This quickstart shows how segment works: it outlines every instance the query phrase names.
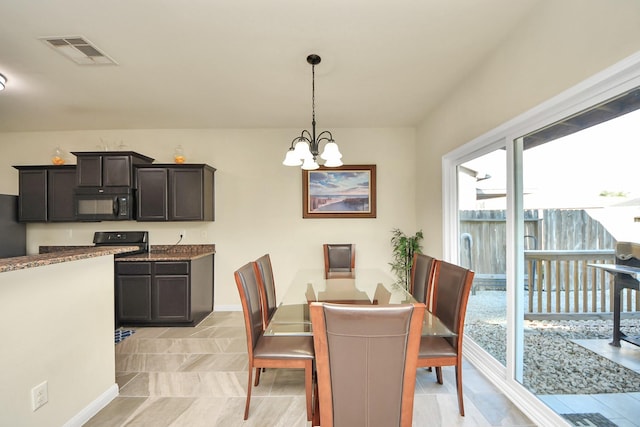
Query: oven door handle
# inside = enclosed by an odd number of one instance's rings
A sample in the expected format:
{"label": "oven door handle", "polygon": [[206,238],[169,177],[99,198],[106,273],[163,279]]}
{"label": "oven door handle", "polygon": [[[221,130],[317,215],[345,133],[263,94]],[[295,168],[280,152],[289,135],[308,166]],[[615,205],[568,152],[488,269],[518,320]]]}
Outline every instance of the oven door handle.
{"label": "oven door handle", "polygon": [[113,214],[114,216],[118,216],[120,210],[119,201],[119,197],[115,196],[113,200]]}

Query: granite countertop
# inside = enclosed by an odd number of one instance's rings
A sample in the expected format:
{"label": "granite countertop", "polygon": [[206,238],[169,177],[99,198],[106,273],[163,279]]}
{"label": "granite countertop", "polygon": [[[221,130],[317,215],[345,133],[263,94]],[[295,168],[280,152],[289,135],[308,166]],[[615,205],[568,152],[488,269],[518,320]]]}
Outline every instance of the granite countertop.
{"label": "granite countertop", "polygon": [[116,260],[119,262],[146,261],[187,261],[210,255],[215,254],[215,245],[201,244],[195,244],[193,245],[185,244],[183,245],[152,245],[150,253],[136,254],[120,257]]}
{"label": "granite countertop", "polygon": [[42,249],[40,254],[15,257],[0,259],[0,273],[66,262],[108,255],[112,255],[134,251],[138,247],[124,246],[103,247],[85,246],[82,247],[74,246],[68,247],[59,247],[61,250],[43,252]]}

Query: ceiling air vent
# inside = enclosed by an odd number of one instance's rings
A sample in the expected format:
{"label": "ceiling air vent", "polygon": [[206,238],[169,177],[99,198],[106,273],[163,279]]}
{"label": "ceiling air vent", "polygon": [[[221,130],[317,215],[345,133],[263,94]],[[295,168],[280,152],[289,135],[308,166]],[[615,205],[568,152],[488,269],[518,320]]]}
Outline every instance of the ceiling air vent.
{"label": "ceiling air vent", "polygon": [[94,65],[117,64],[114,60],[102,52],[89,41],[85,38],[81,36],[69,36],[65,37],[40,37],[41,40],[56,51],[80,65]]}

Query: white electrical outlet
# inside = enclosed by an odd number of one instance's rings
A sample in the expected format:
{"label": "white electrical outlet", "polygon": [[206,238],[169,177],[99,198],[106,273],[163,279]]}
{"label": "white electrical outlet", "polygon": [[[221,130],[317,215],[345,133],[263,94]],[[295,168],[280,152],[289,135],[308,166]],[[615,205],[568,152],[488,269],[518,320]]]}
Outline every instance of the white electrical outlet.
{"label": "white electrical outlet", "polygon": [[186,230],[180,230],[179,232],[179,236],[183,239],[187,238],[186,237]]}
{"label": "white electrical outlet", "polygon": [[41,407],[48,402],[48,384],[46,380],[40,384],[32,388],[31,393],[32,406],[32,410],[35,411]]}

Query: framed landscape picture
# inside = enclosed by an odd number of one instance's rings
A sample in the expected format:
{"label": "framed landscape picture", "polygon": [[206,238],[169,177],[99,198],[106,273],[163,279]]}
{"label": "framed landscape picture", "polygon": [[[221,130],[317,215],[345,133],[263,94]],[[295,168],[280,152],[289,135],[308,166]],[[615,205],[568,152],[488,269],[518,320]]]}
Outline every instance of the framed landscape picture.
{"label": "framed landscape picture", "polygon": [[316,170],[303,170],[303,218],[376,218],[376,165],[344,165],[336,168],[328,168],[322,167]]}

